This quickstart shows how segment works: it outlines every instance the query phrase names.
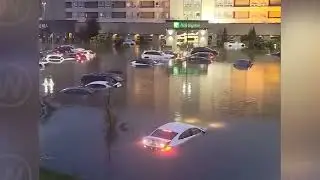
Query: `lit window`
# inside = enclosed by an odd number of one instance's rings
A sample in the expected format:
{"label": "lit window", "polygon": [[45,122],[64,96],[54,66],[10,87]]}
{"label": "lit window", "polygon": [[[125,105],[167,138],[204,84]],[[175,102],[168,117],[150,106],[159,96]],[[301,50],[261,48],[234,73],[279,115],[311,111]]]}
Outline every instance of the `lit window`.
{"label": "lit window", "polygon": [[268,17],[271,18],[281,18],[281,12],[279,11],[269,11],[268,13]]}

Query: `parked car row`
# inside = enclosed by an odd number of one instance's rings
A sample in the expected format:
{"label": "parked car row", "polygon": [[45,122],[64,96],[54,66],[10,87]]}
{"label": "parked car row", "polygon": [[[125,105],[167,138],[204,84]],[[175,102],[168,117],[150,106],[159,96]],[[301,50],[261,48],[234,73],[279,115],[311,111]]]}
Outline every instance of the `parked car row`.
{"label": "parked car row", "polygon": [[80,85],[75,87],[70,87],[63,89],[59,91],[60,94],[73,95],[77,95],[86,96],[91,95],[96,92],[105,90],[113,88],[119,88],[123,86],[122,83],[124,82],[124,78],[122,76],[120,72],[108,71],[110,72],[102,73],[95,73],[85,74],[81,77],[80,81]]}
{"label": "parked car row", "polygon": [[40,52],[40,58],[39,63],[40,69],[42,69],[48,64],[59,64],[65,61],[76,61],[80,63],[85,63],[83,62],[89,61],[96,58],[96,53],[91,50],[89,50],[81,48],[75,48],[74,46],[70,45],[65,45],[54,48],[53,50],[44,52]]}

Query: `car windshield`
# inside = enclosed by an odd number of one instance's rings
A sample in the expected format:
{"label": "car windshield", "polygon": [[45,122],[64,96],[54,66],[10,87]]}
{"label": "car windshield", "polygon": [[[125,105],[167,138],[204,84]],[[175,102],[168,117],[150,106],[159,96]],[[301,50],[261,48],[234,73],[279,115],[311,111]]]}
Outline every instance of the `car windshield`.
{"label": "car windshield", "polygon": [[248,64],[250,62],[247,60],[238,60],[237,63],[244,64]]}
{"label": "car windshield", "polygon": [[210,54],[202,53],[198,53],[200,54],[196,54],[196,56],[201,57],[208,57],[209,55]]}
{"label": "car windshield", "polygon": [[178,133],[170,131],[163,130],[161,129],[157,129],[157,130],[153,132],[150,136],[151,136],[164,139],[171,140],[175,137]]}

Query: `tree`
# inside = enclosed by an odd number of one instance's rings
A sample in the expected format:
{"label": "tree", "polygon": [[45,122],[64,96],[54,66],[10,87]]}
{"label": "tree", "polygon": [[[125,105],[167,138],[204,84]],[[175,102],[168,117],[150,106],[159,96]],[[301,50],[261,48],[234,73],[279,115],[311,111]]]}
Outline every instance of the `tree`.
{"label": "tree", "polygon": [[225,42],[228,42],[228,35],[227,30],[225,27],[223,30],[222,38],[223,46]]}
{"label": "tree", "polygon": [[221,33],[221,30],[217,38],[217,44],[219,47],[223,47],[225,42],[228,42],[228,35],[227,30],[225,27]]}
{"label": "tree", "polygon": [[250,30],[247,37],[248,39],[248,48],[250,49],[254,49],[257,42],[257,37],[255,27],[254,27],[251,29]]}

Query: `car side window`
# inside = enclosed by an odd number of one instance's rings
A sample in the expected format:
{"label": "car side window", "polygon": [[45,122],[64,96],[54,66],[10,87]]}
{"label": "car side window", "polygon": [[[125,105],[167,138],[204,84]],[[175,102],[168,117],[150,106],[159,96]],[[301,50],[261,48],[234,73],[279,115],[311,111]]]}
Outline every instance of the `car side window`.
{"label": "car side window", "polygon": [[92,88],[105,88],[105,86],[100,84],[90,84],[92,85],[88,85],[87,87]]}
{"label": "car side window", "polygon": [[179,139],[184,139],[189,137],[192,136],[192,132],[191,129],[189,129],[185,131],[179,136]]}
{"label": "car side window", "polygon": [[152,52],[145,52],[144,54],[148,55],[152,55]]}
{"label": "car side window", "polygon": [[196,135],[202,132],[201,131],[201,130],[197,128],[192,128],[191,131],[192,131],[192,135]]}

